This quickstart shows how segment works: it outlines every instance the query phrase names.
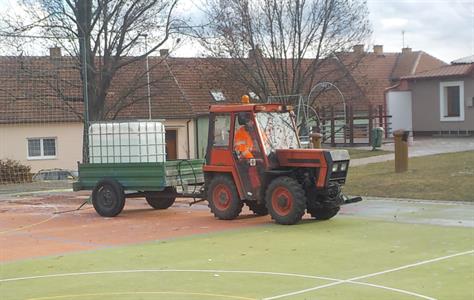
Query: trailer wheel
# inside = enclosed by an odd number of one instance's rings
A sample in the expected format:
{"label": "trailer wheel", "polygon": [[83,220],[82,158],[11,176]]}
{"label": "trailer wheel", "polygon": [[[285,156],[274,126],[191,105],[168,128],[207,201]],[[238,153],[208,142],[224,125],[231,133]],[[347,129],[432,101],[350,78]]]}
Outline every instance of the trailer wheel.
{"label": "trailer wheel", "polygon": [[164,196],[160,195],[162,192],[153,193],[147,193],[145,196],[146,200],[149,205],[155,209],[166,209],[173,205],[175,201],[176,197],[174,196],[169,196],[169,194],[175,194],[176,190],[175,189],[171,187],[167,187],[163,192],[167,194],[167,196]]}
{"label": "trailer wheel", "polygon": [[274,179],[267,188],[265,199],[267,208],[271,216],[277,223],[285,225],[291,225],[300,221],[305,212],[306,206],[306,198],[304,190],[301,185],[293,178],[285,176],[281,176]]}
{"label": "trailer wheel", "polygon": [[113,217],[117,215],[122,211],[125,204],[125,194],[123,188],[116,180],[110,179],[104,179],[99,181],[93,190],[92,195],[92,202],[95,209],[98,214],[104,217]]}
{"label": "trailer wheel", "polygon": [[339,212],[340,208],[341,207],[314,207],[312,208],[308,207],[307,212],[314,218],[318,220],[328,220],[335,216]]}
{"label": "trailer wheel", "polygon": [[223,175],[216,175],[211,181],[209,185],[207,198],[209,203],[209,207],[214,215],[219,219],[228,220],[235,219],[240,213],[242,211],[243,203],[240,199],[235,185],[232,179],[227,176]]}
{"label": "trailer wheel", "polygon": [[259,216],[264,216],[268,214],[268,210],[265,203],[259,203],[255,201],[247,201],[246,203],[250,210],[254,213]]}

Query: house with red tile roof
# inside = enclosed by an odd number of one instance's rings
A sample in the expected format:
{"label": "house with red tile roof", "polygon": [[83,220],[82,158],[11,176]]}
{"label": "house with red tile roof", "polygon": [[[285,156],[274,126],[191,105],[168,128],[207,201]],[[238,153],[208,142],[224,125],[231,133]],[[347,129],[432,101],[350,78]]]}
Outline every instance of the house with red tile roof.
{"label": "house with red tile roof", "polygon": [[413,131],[414,135],[474,135],[474,56],[470,56],[453,61],[450,65],[446,65],[414,74],[401,77],[402,83],[400,87],[392,93],[396,94],[403,93],[406,101],[411,102],[412,128],[405,128]]}
{"label": "house with red tile roof", "polygon": [[[329,76],[325,80],[332,81],[342,92],[346,100],[346,104],[355,106],[363,110],[367,108],[367,104],[386,106],[385,99],[385,90],[390,87],[400,82],[400,78],[404,76],[409,76],[446,65],[446,63],[434,57],[423,51],[414,51],[410,48],[403,48],[401,52],[397,53],[393,52],[383,52],[383,45],[375,45],[372,52],[364,51],[363,45],[355,45],[352,52],[339,53],[335,55],[335,59],[329,60],[335,67],[346,76],[335,75],[333,79]],[[327,97],[321,94],[322,100],[319,102],[326,103],[336,98],[333,92]],[[350,68],[346,66],[354,66]]]}
{"label": "house with red tile roof", "polygon": [[[0,158],[16,159],[32,166],[33,170],[48,168],[59,168],[76,169],[76,161],[81,161],[82,135],[83,129],[81,117],[83,106],[79,71],[73,57],[57,56],[57,52],[52,51],[50,57],[0,57],[0,141]],[[169,159],[203,157],[207,146],[207,117],[209,105],[215,103],[236,102],[244,94],[255,93],[225,70],[236,63],[228,58],[181,58],[169,56],[166,51],[161,51],[161,56],[149,56],[150,80],[150,101],[147,101],[147,83],[142,81],[141,88],[130,94],[124,92],[136,74],[146,71],[144,62],[138,61],[120,72],[113,82],[106,99],[108,112],[107,118],[120,120],[141,119],[161,119],[165,122],[168,154]],[[365,109],[369,103],[375,105],[385,105],[385,90],[399,82],[401,77],[415,75],[447,64],[422,51],[412,51],[408,48],[399,53],[385,53],[380,45],[374,47],[374,51],[364,51],[363,45],[357,45],[352,52],[338,53],[322,62],[315,75],[316,81],[329,81],[340,88],[348,104]],[[318,96],[317,103],[324,106],[338,100],[331,89]],[[118,98],[129,102],[120,110],[115,109]],[[308,92],[313,87],[306,87]]]}

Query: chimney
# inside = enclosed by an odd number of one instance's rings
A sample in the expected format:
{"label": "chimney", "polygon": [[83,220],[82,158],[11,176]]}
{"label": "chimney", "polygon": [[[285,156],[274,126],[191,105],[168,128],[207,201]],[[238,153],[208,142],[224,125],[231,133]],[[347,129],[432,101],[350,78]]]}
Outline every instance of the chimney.
{"label": "chimney", "polygon": [[259,45],[256,45],[255,49],[250,49],[248,52],[248,58],[262,57],[262,52]]}
{"label": "chimney", "polygon": [[357,54],[363,54],[364,52],[364,45],[362,44],[357,44],[359,45],[354,45],[353,48],[353,52]]}
{"label": "chimney", "polygon": [[60,58],[61,56],[61,48],[56,46],[54,47],[49,48],[50,58]]}
{"label": "chimney", "polygon": [[164,57],[169,56],[169,49],[161,49],[159,50],[160,56],[160,57]]}
{"label": "chimney", "polygon": [[402,48],[402,54],[411,53],[412,52],[412,48],[406,47],[404,48]]}
{"label": "chimney", "polygon": [[373,48],[374,53],[378,56],[383,56],[383,45],[374,45]]}

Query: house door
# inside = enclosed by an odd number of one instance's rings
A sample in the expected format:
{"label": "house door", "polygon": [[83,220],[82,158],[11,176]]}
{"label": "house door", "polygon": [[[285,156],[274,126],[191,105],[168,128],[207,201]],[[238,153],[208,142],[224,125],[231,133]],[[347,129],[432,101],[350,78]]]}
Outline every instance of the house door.
{"label": "house door", "polygon": [[177,158],[177,130],[166,130],[165,136],[166,150],[166,160],[176,160]]}

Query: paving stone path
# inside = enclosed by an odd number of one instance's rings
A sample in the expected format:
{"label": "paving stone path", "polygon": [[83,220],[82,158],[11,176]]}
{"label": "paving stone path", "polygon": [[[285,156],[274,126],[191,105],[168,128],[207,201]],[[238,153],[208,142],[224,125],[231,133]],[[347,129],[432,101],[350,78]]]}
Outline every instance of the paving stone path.
{"label": "paving stone path", "polygon": [[[409,146],[408,153],[409,151],[409,157],[414,157],[423,156],[446,153],[473,151],[474,156],[474,137],[467,137],[465,138],[416,138]],[[387,161],[394,160],[394,152],[389,154],[369,157],[351,160],[351,166],[365,165],[367,164]],[[382,150],[394,151],[394,143],[388,143],[383,145]],[[357,147],[360,149],[371,150],[371,147]]]}

